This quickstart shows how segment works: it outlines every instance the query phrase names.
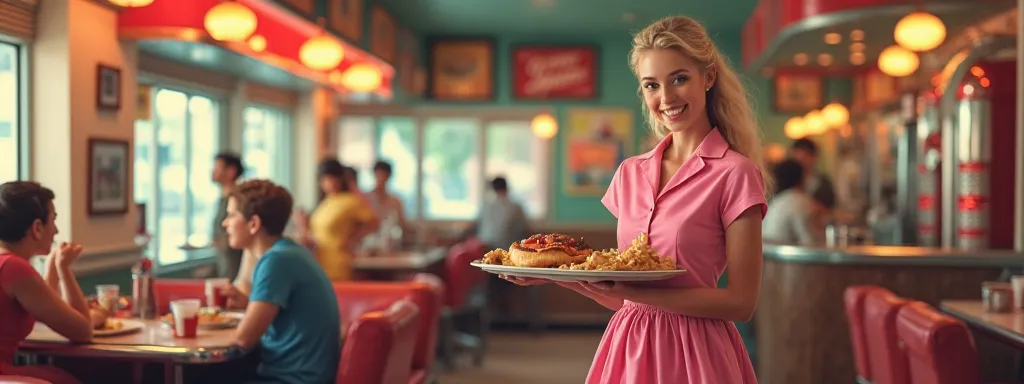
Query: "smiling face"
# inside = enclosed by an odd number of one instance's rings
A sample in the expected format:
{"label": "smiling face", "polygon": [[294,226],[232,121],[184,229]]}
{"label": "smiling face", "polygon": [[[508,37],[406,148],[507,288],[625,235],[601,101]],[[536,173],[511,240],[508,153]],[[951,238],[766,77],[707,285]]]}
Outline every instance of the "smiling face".
{"label": "smiling face", "polygon": [[678,132],[698,124],[707,124],[708,117],[706,111],[707,91],[714,83],[714,71],[706,71],[693,60],[677,49],[652,49],[642,53],[637,63],[637,73],[640,78],[641,93],[651,114],[672,132]]}

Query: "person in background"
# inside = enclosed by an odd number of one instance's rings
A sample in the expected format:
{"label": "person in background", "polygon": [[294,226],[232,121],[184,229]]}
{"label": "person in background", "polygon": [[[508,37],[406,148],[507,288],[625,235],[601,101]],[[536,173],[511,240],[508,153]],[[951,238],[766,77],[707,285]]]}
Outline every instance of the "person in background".
{"label": "person in background", "polygon": [[524,211],[520,205],[510,199],[507,181],[504,177],[496,177],[491,182],[491,188],[493,192],[493,198],[483,204],[480,209],[478,218],[464,233],[462,237],[465,238],[475,234],[477,238],[491,249],[500,248],[508,248],[513,242],[518,241],[526,237],[527,227],[527,222]]}
{"label": "person in background", "polygon": [[213,228],[213,246],[217,253],[217,276],[234,279],[238,273],[244,251],[233,249],[228,246],[226,234],[221,223],[225,220],[228,197],[235,191],[238,180],[244,172],[242,161],[238,155],[226,152],[218,154],[215,158],[212,174],[212,181],[218,184],[221,190],[217,205]]}
{"label": "person in background", "polygon": [[816,235],[813,224],[814,204],[811,198],[804,190],[805,168],[795,160],[789,159],[780,163],[773,168],[773,174],[776,184],[776,191],[768,204],[770,208],[762,223],[762,237],[763,241],[790,245],[810,245],[818,243],[820,237]]}
{"label": "person in background", "polygon": [[[66,372],[50,366],[15,366],[11,365],[20,343],[30,334],[37,320],[73,342],[86,343],[91,342],[93,326],[92,314],[71,267],[82,251],[82,246],[63,242],[51,251],[58,229],[55,222],[54,192],[34,182],[14,181],[0,184],[0,375],[16,375],[36,378],[58,384],[79,382]],[[40,276],[28,261],[34,256],[47,255],[45,265],[45,276]]]}
{"label": "person in background", "polygon": [[257,261],[252,276],[252,288],[243,319],[235,332],[234,344],[245,351],[260,346],[260,364],[254,381],[296,384],[325,384],[334,382],[340,355],[340,317],[336,298],[331,282],[306,248],[282,236],[293,207],[292,196],[284,188],[266,180],[251,180],[241,184],[230,196],[225,220],[222,224],[228,234],[229,245],[236,249],[245,249]]}
{"label": "person in background", "polygon": [[310,238],[315,245],[317,258],[332,281],[350,281],[352,277],[351,261],[354,256],[355,247],[360,244],[365,236],[378,230],[380,222],[370,204],[366,203],[363,197],[352,192],[353,187],[345,176],[345,168],[337,160],[329,159],[322,161],[318,170],[318,180],[324,197],[309,218],[299,212],[296,218],[300,238]]}
{"label": "person in background", "polygon": [[828,176],[818,171],[817,165],[819,152],[815,142],[807,138],[801,138],[794,141],[791,146],[790,153],[790,157],[805,168],[805,191],[814,198],[814,201],[820,204],[822,209],[829,210],[834,209],[836,199],[834,185]]}
{"label": "person in background", "polygon": [[392,166],[384,161],[377,161],[374,166],[375,186],[373,190],[367,194],[367,198],[380,219],[381,223],[380,230],[376,233],[366,237],[364,245],[369,248],[379,246],[381,242],[386,241],[392,237],[392,231],[397,227],[403,234],[410,229],[405,217],[403,204],[400,199],[388,191],[387,185],[392,175]]}

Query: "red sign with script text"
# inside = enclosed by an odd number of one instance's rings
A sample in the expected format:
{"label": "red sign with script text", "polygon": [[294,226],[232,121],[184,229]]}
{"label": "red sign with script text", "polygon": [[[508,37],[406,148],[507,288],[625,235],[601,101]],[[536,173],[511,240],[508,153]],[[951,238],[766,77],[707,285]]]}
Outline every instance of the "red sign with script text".
{"label": "red sign with script text", "polygon": [[514,66],[513,78],[514,84],[514,97],[521,99],[588,99],[597,97],[596,50],[592,47],[525,47],[515,49],[513,54]]}

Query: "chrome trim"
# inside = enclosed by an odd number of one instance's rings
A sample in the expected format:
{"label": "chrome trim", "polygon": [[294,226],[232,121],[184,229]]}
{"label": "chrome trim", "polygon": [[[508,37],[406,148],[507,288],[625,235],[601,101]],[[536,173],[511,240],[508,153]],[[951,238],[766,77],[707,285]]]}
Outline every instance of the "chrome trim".
{"label": "chrome trim", "polygon": [[839,248],[808,246],[773,245],[763,244],[763,254],[766,259],[787,263],[826,264],[831,265],[887,265],[932,266],[983,267],[1024,267],[1024,254],[1007,250],[993,250],[963,251],[958,250],[922,247],[882,246],[855,246]]}
{"label": "chrome trim", "polygon": [[790,39],[797,35],[841,24],[854,22],[860,20],[868,20],[874,17],[896,14],[907,14],[922,8],[934,13],[953,11],[977,5],[972,2],[960,2],[956,3],[928,4],[922,5],[916,4],[891,5],[877,6],[858,9],[841,11],[811,16],[791,24],[779,32],[746,69],[751,72],[760,71],[774,54]]}
{"label": "chrome trim", "polygon": [[957,126],[956,121],[957,112],[956,87],[964,78],[974,64],[980,59],[1004,49],[1017,46],[1017,37],[995,36],[989,36],[977,40],[968,53],[966,58],[962,61],[951,76],[945,92],[941,95],[940,108],[942,125],[941,129],[942,135],[942,197],[941,206],[942,228],[942,247],[953,247],[957,245],[955,241],[956,190],[955,182],[956,174],[955,167],[959,158],[956,143]]}
{"label": "chrome trim", "polygon": [[195,348],[148,345],[89,344],[79,344],[71,345],[63,343],[47,342],[23,342],[19,348],[19,353],[50,356],[104,358],[124,358],[134,360],[140,360],[186,364],[208,364],[224,362],[240,358],[251,352],[231,346],[212,348]]}
{"label": "chrome trim", "polygon": [[1024,252],[1024,24],[1020,19],[1024,18],[1024,0],[1017,0],[1018,21],[1017,26],[1016,62],[1017,66],[1016,113],[1016,147],[1015,194],[1014,245],[1014,249],[1019,252]]}

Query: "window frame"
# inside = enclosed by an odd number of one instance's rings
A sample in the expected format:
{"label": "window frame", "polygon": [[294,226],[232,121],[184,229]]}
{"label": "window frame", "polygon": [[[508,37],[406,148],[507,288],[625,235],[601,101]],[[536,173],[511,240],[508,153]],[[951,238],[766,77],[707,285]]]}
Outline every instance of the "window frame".
{"label": "window frame", "polygon": [[[193,229],[191,214],[194,204],[191,191],[192,163],[192,123],[187,106],[188,100],[195,96],[208,98],[216,109],[215,123],[218,131],[214,135],[217,141],[215,147],[219,151],[224,150],[227,116],[229,112],[224,98],[215,93],[179,85],[174,82],[158,82],[146,84],[150,87],[150,105],[154,107],[150,118],[153,122],[153,136],[150,145],[152,149],[149,154],[150,161],[154,166],[154,176],[151,189],[148,193],[146,204],[146,226],[151,238],[144,251],[148,254],[157,253],[164,250],[159,238],[160,228],[159,213],[155,211],[160,206],[161,184],[159,174],[161,167],[159,145],[159,123],[156,100],[158,92],[163,89],[184,94],[186,98],[185,139],[185,147],[184,163],[186,186],[182,199],[186,244],[174,245],[175,252],[180,252],[185,256],[183,260],[169,263],[162,262],[159,254],[155,255],[157,269],[168,270],[168,266],[172,270],[181,265],[190,265],[198,261],[211,259],[216,256],[211,244],[193,246],[187,243]],[[133,141],[136,139],[133,126]]]}
{"label": "window frame", "polygon": [[16,75],[16,104],[17,118],[14,123],[13,129],[17,136],[16,151],[17,170],[15,180],[25,180],[30,178],[31,170],[30,158],[31,160],[30,119],[29,101],[31,96],[29,82],[29,51],[30,47],[26,41],[7,35],[0,34],[0,44],[9,45],[15,50],[15,57],[17,68]]}
{"label": "window frame", "polygon": [[[531,121],[537,114],[550,111],[546,109],[534,108],[502,108],[498,109],[480,108],[472,110],[434,107],[428,108],[407,108],[376,105],[347,107],[338,119],[334,120],[332,133],[335,154],[342,146],[342,120],[349,118],[368,118],[373,120],[373,131],[371,136],[375,159],[380,156],[377,144],[380,129],[379,120],[383,118],[408,118],[415,122],[417,167],[415,202],[417,203],[416,216],[408,218],[411,222],[435,224],[460,224],[470,222],[476,219],[457,220],[445,219],[426,219],[423,203],[423,164],[426,121],[433,119],[474,119],[480,132],[477,144],[480,152],[479,180],[487,182],[487,138],[486,129],[492,122]],[[544,215],[527,219],[530,224],[542,224],[551,223],[555,210],[555,197],[554,173],[551,166],[546,166],[537,171],[546,189]],[[547,160],[552,164],[557,164],[555,149],[559,142],[557,137],[546,141]],[[483,202],[484,196],[479,196]]]}
{"label": "window frame", "polygon": [[276,119],[279,127],[284,127],[273,134],[273,139],[276,143],[275,150],[279,152],[281,161],[272,161],[271,172],[271,180],[282,177],[286,182],[275,181],[290,191],[295,183],[293,170],[295,162],[293,157],[294,153],[293,148],[294,142],[293,138],[295,133],[294,116],[288,109],[264,103],[248,102],[243,108],[241,131],[241,141],[240,156],[245,160],[245,132],[247,124],[245,120],[245,110],[249,108],[257,109],[266,114],[267,112]]}

